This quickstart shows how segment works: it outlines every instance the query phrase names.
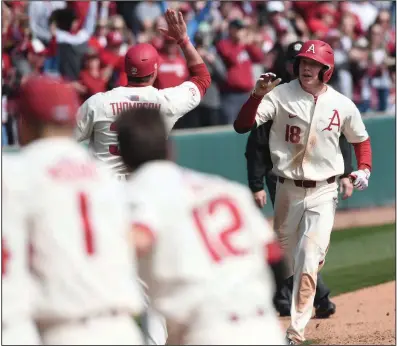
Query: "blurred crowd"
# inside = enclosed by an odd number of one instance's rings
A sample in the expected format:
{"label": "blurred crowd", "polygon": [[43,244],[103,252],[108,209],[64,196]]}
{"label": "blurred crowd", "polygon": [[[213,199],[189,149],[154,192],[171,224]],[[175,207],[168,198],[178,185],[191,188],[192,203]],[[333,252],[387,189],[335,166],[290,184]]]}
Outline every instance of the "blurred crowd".
{"label": "blurred crowd", "polygon": [[334,48],[336,61],[335,72],[330,82],[333,87],[354,101],[362,113],[377,111],[395,113],[395,99],[396,39],[395,35],[396,1],[199,1],[191,2],[163,1],[2,1],[2,145],[15,144],[15,131],[16,123],[13,110],[20,86],[31,74],[51,74],[70,82],[80,95],[82,102],[93,94],[126,84],[123,57],[129,46],[141,42],[151,42],[160,53],[158,76],[154,87],[163,88],[177,86],[188,78],[188,70],[184,59],[176,43],[163,38],[157,29],[166,26],[163,14],[167,8],[177,9],[183,13],[190,38],[194,42],[210,71],[213,83],[199,106],[177,123],[176,128],[191,128],[232,123],[261,73],[271,71],[286,79],[286,48],[290,43],[315,38],[327,41]]}

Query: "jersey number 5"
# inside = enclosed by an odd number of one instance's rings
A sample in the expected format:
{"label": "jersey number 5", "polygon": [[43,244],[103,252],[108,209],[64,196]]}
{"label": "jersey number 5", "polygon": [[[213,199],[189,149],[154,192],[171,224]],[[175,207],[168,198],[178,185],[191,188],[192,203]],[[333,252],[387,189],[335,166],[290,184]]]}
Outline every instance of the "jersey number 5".
{"label": "jersey number 5", "polygon": [[[117,144],[115,145],[109,145],[109,152],[111,155],[120,156],[120,153],[118,145]],[[109,130],[109,131],[114,132],[116,132],[116,128],[115,123],[111,123]]]}
{"label": "jersey number 5", "polygon": [[[219,263],[226,257],[243,255],[247,253],[246,249],[239,248],[232,244],[232,236],[241,231],[242,225],[242,219],[238,208],[233,201],[227,198],[220,198],[212,201],[203,208],[195,208],[193,211],[193,217],[198,230],[204,244],[208,250],[210,255],[215,262]],[[204,216],[216,219],[217,215],[220,211],[228,213],[230,221],[229,225],[222,229],[214,230],[210,233],[203,221]]]}
{"label": "jersey number 5", "polygon": [[285,137],[285,141],[288,142],[290,142],[296,144],[300,142],[300,138],[301,130],[298,126],[290,125],[286,125]]}

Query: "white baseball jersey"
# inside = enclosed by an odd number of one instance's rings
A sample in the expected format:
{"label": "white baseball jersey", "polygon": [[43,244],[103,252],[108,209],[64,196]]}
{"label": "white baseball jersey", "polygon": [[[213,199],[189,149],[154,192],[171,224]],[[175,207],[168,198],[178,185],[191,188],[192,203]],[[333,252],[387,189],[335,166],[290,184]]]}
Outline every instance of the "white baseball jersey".
{"label": "white baseball jersey", "polygon": [[270,135],[269,145],[273,164],[273,170],[275,174],[289,179],[323,181],[331,177],[343,174],[344,170],[343,157],[340,150],[339,141],[340,133],[344,134],[350,143],[359,143],[364,141],[369,137],[358,109],[353,102],[346,97],[327,85],[327,91],[319,96],[316,103],[313,96],[302,89],[298,79],[278,86],[264,96],[257,110],[256,119],[257,127],[270,120],[273,120]]}
{"label": "white baseball jersey", "polygon": [[141,87],[118,87],[106,92],[94,95],[90,98],[80,107],[76,133],[76,137],[80,142],[89,139],[89,146],[95,157],[104,162],[117,173],[127,173],[124,163],[119,155],[117,134],[113,123],[118,115],[124,110],[131,108],[144,108],[148,109],[152,108],[159,109],[165,122],[168,133],[170,132],[178,119],[199,105],[201,98],[200,93],[197,87],[194,83],[187,81],[176,87],[159,90],[151,86]]}
{"label": "white baseball jersey", "polygon": [[219,177],[207,175],[184,169],[171,162],[159,161],[146,164],[130,177],[127,183],[127,189],[132,209],[133,222],[148,230],[154,236],[154,246],[149,255],[140,260],[140,275],[148,285],[149,295],[155,308],[167,318],[167,326],[171,323],[187,325],[192,314],[201,319],[208,313],[254,311],[259,306],[271,312],[274,285],[270,269],[267,265],[265,245],[274,241],[274,234],[253,201],[251,193],[243,186]]}
{"label": "white baseball jersey", "polygon": [[21,173],[18,157],[13,157],[9,155],[4,155],[3,158],[2,186],[3,190],[2,211],[2,296],[2,325],[6,328],[10,325],[32,319],[34,308],[38,292],[29,270],[29,262],[28,257],[29,251],[28,230],[24,222],[25,214],[25,210],[23,207],[23,196],[21,189],[21,182],[19,178]]}
{"label": "white baseball jersey", "polygon": [[90,317],[95,314],[118,310],[124,313],[139,314],[144,307],[137,279],[135,264],[135,254],[128,244],[130,227],[126,204],[117,182],[112,176],[111,172],[91,157],[87,151],[71,138],[52,138],[38,140],[26,147],[22,152],[24,179],[23,183],[25,187],[24,206],[29,213],[26,221],[31,229],[33,249],[32,264],[38,277],[43,296],[37,314],[41,321],[54,323],[84,317]]}

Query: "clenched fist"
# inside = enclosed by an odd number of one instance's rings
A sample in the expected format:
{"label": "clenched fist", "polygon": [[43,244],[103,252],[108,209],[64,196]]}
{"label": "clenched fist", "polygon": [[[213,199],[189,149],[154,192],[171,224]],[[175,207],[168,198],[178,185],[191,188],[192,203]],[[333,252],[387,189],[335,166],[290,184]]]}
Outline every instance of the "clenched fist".
{"label": "clenched fist", "polygon": [[273,73],[266,73],[261,75],[259,79],[257,81],[253,92],[254,96],[261,97],[265,95],[273,89],[281,82],[281,78],[276,79],[276,75]]}

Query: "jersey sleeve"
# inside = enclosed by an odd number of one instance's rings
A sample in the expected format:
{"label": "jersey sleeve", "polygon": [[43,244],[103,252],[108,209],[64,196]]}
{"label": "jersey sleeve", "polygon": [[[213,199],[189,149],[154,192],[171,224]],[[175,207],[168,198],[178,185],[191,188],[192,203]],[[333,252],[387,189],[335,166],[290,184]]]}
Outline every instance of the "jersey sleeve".
{"label": "jersey sleeve", "polygon": [[176,87],[159,90],[161,101],[162,108],[163,112],[168,119],[173,119],[174,123],[181,117],[198,106],[201,100],[200,92],[198,88],[193,82],[187,81]]}
{"label": "jersey sleeve", "polygon": [[369,138],[368,134],[360,113],[356,106],[352,104],[352,110],[345,120],[342,131],[349,143],[359,143],[363,142]]}
{"label": "jersey sleeve", "polygon": [[77,125],[75,129],[75,137],[77,141],[81,142],[90,138],[93,130],[94,122],[94,109],[92,106],[92,98],[87,99],[80,107],[77,114]]}
{"label": "jersey sleeve", "polygon": [[258,127],[263,124],[270,120],[273,120],[277,110],[274,91],[272,91],[263,97],[263,98],[261,102],[258,107],[255,118],[257,126]]}
{"label": "jersey sleeve", "polygon": [[129,221],[132,227],[147,234],[155,241],[157,238],[161,228],[161,224],[160,217],[155,208],[154,202],[150,203],[144,199],[139,197],[137,194],[132,197],[127,197],[127,201],[129,214]]}

